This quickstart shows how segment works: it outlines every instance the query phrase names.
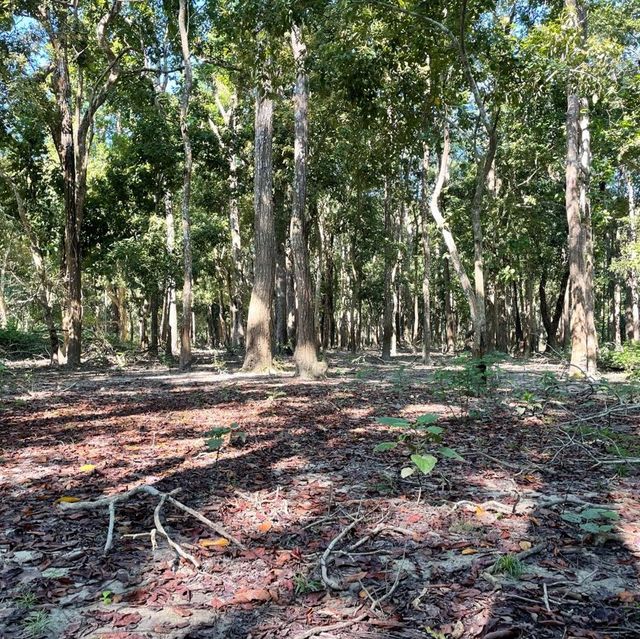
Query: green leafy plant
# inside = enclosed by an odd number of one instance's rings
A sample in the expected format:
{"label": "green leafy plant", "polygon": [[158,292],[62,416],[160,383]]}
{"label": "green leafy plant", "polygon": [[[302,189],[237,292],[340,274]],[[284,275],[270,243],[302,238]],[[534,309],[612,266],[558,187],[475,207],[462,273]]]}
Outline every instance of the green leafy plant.
{"label": "green leafy plant", "polygon": [[508,554],[502,556],[496,561],[494,571],[499,574],[505,574],[517,580],[525,571],[525,567],[522,561],[516,556],[512,554]]}
{"label": "green leafy plant", "polygon": [[20,608],[24,610],[29,610],[35,606],[37,602],[37,597],[33,592],[29,590],[24,590],[16,599],[16,605]]}
{"label": "green leafy plant", "polygon": [[231,434],[231,436],[239,441],[246,441],[247,435],[245,431],[242,431],[237,423],[232,423],[230,427],[217,427],[212,429],[205,434],[206,439],[205,443],[209,451],[219,453],[225,442],[225,436]]}
{"label": "green leafy plant", "polygon": [[580,512],[574,511],[565,512],[561,516],[562,520],[579,525],[579,529],[587,533],[596,534],[603,534],[611,532],[614,529],[612,523],[603,523],[606,522],[614,522],[619,519],[619,515],[615,511],[604,509],[590,507],[582,510]]}
{"label": "green leafy plant", "polygon": [[102,603],[105,605],[109,605],[114,602],[113,601],[113,592],[109,590],[105,590],[101,592]]}
{"label": "green leafy plant", "polygon": [[35,639],[45,634],[49,629],[51,625],[51,618],[49,614],[44,611],[31,611],[24,621],[25,635],[31,639]]}
{"label": "green leafy plant", "polygon": [[296,573],[293,578],[294,587],[296,595],[301,595],[314,592],[322,591],[323,585],[321,581],[309,579],[308,576],[301,573]]}
{"label": "green leafy plant", "polygon": [[521,393],[520,401],[516,406],[516,412],[517,416],[532,415],[538,411],[542,410],[543,405],[542,401],[533,391],[526,390]]}
{"label": "green leafy plant", "polygon": [[417,470],[424,475],[429,474],[437,464],[438,459],[433,453],[439,454],[440,457],[461,461],[465,459],[455,450],[442,444],[444,428],[437,425],[438,415],[432,414],[424,414],[412,422],[402,418],[386,417],[379,417],[376,421],[380,424],[401,429],[405,431],[394,441],[387,441],[377,444],[374,448],[374,452],[384,452],[393,450],[402,445],[408,448],[411,465],[405,466],[400,473],[402,478],[406,478],[414,474]]}

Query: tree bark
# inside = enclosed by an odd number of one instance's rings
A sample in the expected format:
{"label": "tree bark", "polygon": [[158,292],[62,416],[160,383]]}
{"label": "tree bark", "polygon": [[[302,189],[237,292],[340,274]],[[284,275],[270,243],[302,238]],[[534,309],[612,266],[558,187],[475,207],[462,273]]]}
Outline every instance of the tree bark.
{"label": "tree bark", "polygon": [[382,351],[382,359],[389,360],[395,353],[395,316],[394,276],[396,256],[395,241],[395,226],[391,209],[391,201],[389,181],[387,177],[385,181],[384,194],[384,296]]}
{"label": "tree bark", "polygon": [[254,237],[255,247],[254,280],[248,314],[246,342],[246,350],[243,371],[269,371],[272,363],[271,340],[271,310],[273,295],[275,268],[275,231],[272,188],[273,182],[272,142],[273,136],[273,106],[270,83],[267,78],[258,86],[255,107],[255,161],[254,188],[255,230]]}
{"label": "tree bark", "polygon": [[323,375],[326,371],[326,364],[321,365],[318,360],[318,349],[315,325],[314,298],[309,266],[309,255],[306,233],[307,224],[305,210],[306,204],[308,129],[308,81],[306,71],[306,47],[302,39],[301,26],[294,24],[291,29],[291,47],[296,68],[296,80],[293,97],[295,138],[294,143],[294,175],[290,237],[294,269],[295,287],[297,306],[296,344],[293,358],[296,366],[296,375],[305,378],[313,378]]}
{"label": "tree bark", "polygon": [[[567,87],[566,142],[566,210],[568,226],[568,246],[571,288],[571,315],[570,319],[571,341],[571,359],[572,375],[579,377],[591,376],[596,373],[597,339],[595,327],[593,303],[593,249],[591,235],[591,219],[588,192],[590,167],[591,163],[588,109],[586,100],[579,97],[576,78],[570,78]],[[586,39],[586,15],[582,7],[578,7],[578,0],[566,0],[565,4],[569,29],[581,32],[581,42]]]}
{"label": "tree bark", "polygon": [[430,276],[431,262],[431,254],[429,233],[427,223],[429,212],[429,204],[427,192],[427,177],[429,165],[429,147],[423,143],[423,153],[421,177],[421,233],[423,256],[423,270],[422,287],[423,309],[422,334],[422,360],[424,364],[430,364],[432,343],[431,332]]}
{"label": "tree bark", "polygon": [[193,286],[192,263],[190,210],[191,177],[192,173],[192,153],[191,142],[188,129],[188,118],[189,104],[192,87],[192,73],[188,35],[187,0],[180,0],[178,20],[184,72],[184,82],[180,110],[180,126],[184,152],[183,187],[181,212],[182,216],[183,246],[183,261],[184,277],[182,297],[182,310],[180,360],[180,368],[184,370],[190,367],[192,362],[192,290]]}

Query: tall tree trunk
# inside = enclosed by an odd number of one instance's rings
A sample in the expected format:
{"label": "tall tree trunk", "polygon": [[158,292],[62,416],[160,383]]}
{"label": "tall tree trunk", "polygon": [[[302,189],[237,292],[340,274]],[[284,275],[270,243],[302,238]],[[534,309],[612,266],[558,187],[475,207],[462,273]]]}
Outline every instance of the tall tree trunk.
{"label": "tall tree trunk", "polygon": [[182,310],[180,360],[180,368],[184,370],[191,366],[192,358],[192,290],[193,286],[192,261],[190,211],[190,201],[192,166],[192,150],[188,127],[188,116],[189,104],[192,87],[192,74],[188,35],[187,0],[180,0],[178,21],[179,25],[181,48],[184,70],[184,82],[180,110],[180,126],[184,152],[183,186],[182,203],[183,259],[184,278],[182,298]]}
{"label": "tall tree trunk", "polygon": [[[177,357],[179,353],[178,316],[177,312],[176,289],[174,278],[170,272],[167,283],[165,308],[166,307],[165,325],[166,333],[165,351],[167,356]],[[172,195],[167,184],[165,185],[164,202],[165,209],[166,243],[167,252],[170,258],[174,257],[175,249],[175,227]]]}
{"label": "tall tree trunk", "polygon": [[388,361],[395,352],[394,336],[395,332],[394,297],[394,275],[396,255],[396,249],[394,245],[395,233],[393,217],[391,210],[391,201],[389,181],[387,177],[385,181],[384,198],[384,295],[382,350],[382,358]]}
{"label": "tall tree trunk", "polygon": [[640,293],[636,269],[637,257],[637,252],[636,248],[638,237],[638,213],[636,208],[635,193],[633,181],[630,171],[625,169],[623,172],[627,190],[628,212],[628,227],[627,240],[631,249],[630,256],[634,266],[627,271],[627,287],[629,294],[629,327],[627,332],[630,339],[636,340],[640,340]]}
{"label": "tall tree trunk", "polygon": [[546,290],[546,285],[547,277],[545,272],[540,281],[539,287],[540,307],[541,319],[547,335],[546,344],[547,350],[553,351],[558,348],[558,329],[563,311],[567,285],[569,280],[569,270],[565,270],[561,280],[558,294],[552,316],[549,311]]}
{"label": "tall tree trunk", "polygon": [[149,297],[150,327],[149,355],[155,358],[158,356],[159,334],[159,317],[158,319],[159,308],[158,289],[154,288]]}
{"label": "tall tree trunk", "polygon": [[271,342],[271,310],[273,295],[275,268],[275,231],[272,186],[273,182],[272,140],[273,136],[273,102],[270,94],[271,88],[268,80],[258,87],[256,98],[255,129],[255,162],[254,185],[255,230],[254,237],[255,247],[254,280],[248,314],[245,358],[243,367],[244,371],[270,371],[272,361]]}
{"label": "tall tree trunk", "polygon": [[278,238],[276,253],[275,295],[275,338],[277,350],[279,351],[288,343],[287,328],[287,280],[286,259],[285,238]]}
{"label": "tall tree trunk", "polygon": [[445,343],[445,352],[450,354],[455,352],[456,342],[455,319],[453,311],[451,285],[450,268],[449,263],[451,258],[445,255],[443,259],[443,277],[444,299]]}
{"label": "tall tree trunk", "polygon": [[[448,127],[445,120],[444,129],[444,137],[438,174],[435,185],[430,198],[430,208],[431,214],[443,237],[452,264],[467,300],[474,329],[474,356],[478,354],[478,344],[485,344],[480,338],[486,330],[486,319],[480,320],[477,307],[476,294],[467,274],[458,251],[455,239],[440,209],[439,200],[442,189],[448,176],[448,170],[450,147],[450,141]],[[476,266],[481,268],[482,264],[478,264],[476,259]]]}
{"label": "tall tree trunk", "polygon": [[431,254],[429,233],[427,224],[429,205],[427,191],[427,177],[429,165],[429,147],[424,143],[423,152],[421,179],[421,234],[423,254],[423,267],[422,290],[423,305],[422,338],[422,360],[424,364],[430,364],[432,343],[431,332],[430,276],[431,262]]}
{"label": "tall tree trunk", "polygon": [[6,329],[8,322],[8,311],[5,294],[6,282],[6,277],[8,260],[11,250],[12,238],[10,238],[3,252],[2,263],[0,266],[0,329]]}
{"label": "tall tree trunk", "polygon": [[[566,210],[568,225],[568,244],[571,290],[571,366],[573,376],[592,376],[596,371],[597,338],[595,328],[593,302],[593,254],[588,186],[588,179],[591,163],[587,101],[579,97],[576,78],[570,78],[567,88],[566,136],[567,140],[566,161]],[[582,7],[578,7],[578,0],[566,0],[565,4],[569,29],[580,32],[582,43],[586,36],[586,15]]]}

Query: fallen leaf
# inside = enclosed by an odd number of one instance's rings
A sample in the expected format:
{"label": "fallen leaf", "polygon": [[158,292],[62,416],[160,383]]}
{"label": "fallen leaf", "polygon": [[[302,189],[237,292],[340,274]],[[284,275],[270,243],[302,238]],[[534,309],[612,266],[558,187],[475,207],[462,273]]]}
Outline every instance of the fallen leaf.
{"label": "fallen leaf", "polygon": [[464,548],[461,552],[462,555],[469,555],[476,554],[478,551],[476,549],[469,547],[468,548]]}
{"label": "fallen leaf", "polygon": [[131,613],[126,613],[117,617],[113,621],[113,627],[117,628],[128,627],[133,625],[137,625],[142,619],[142,614],[135,612]]}
{"label": "fallen leaf", "polygon": [[526,551],[524,550],[529,550],[533,547],[531,542],[526,540],[522,540],[518,544],[521,550]]}
{"label": "fallen leaf", "polygon": [[273,522],[269,520],[264,520],[258,527],[259,532],[264,533],[268,532],[273,526]]}
{"label": "fallen leaf", "polygon": [[85,473],[90,473],[96,469],[96,466],[92,464],[85,464],[81,466],[80,465],[79,471]]}
{"label": "fallen leaf", "polygon": [[221,537],[213,539],[208,538],[199,540],[198,545],[203,548],[214,547],[224,547],[229,546],[231,542],[228,539]]}
{"label": "fallen leaf", "polygon": [[56,500],[56,503],[75,503],[81,501],[80,498],[75,497],[71,496],[62,496]]}
{"label": "fallen leaf", "polygon": [[620,591],[622,592],[618,593],[618,597],[622,603],[632,603],[635,601],[635,597],[634,593],[627,591]]}
{"label": "fallen leaf", "polygon": [[247,603],[255,601],[261,601],[265,602],[272,599],[271,593],[267,589],[261,588],[263,589],[243,589],[236,592],[233,599],[234,603]]}

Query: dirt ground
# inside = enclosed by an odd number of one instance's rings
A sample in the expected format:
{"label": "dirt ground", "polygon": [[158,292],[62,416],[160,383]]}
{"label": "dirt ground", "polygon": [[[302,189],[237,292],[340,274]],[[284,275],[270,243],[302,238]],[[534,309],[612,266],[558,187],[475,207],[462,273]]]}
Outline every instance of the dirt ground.
{"label": "dirt ground", "polygon": [[[316,382],[295,381],[288,366],[278,375],[250,376],[238,373],[238,360],[205,352],[189,374],[141,364],[123,370],[87,368],[72,373],[15,365],[0,380],[0,637],[191,638],[396,638],[640,638],[640,506],[639,502],[640,391],[614,376],[597,384],[566,382],[563,367],[543,359],[501,361],[491,373],[486,388],[465,377],[468,367],[453,358],[437,357],[427,368],[409,354],[385,364],[375,356],[330,355],[329,378]],[[404,444],[388,451],[373,451],[378,443],[397,440],[400,429],[376,422],[376,417],[412,418],[435,413],[445,443],[465,459],[440,458],[432,473],[400,477],[410,455]],[[157,512],[170,537],[200,564],[178,557],[161,534],[151,538],[159,497],[142,493],[116,505],[112,550],[103,556],[109,521],[108,508],[75,510],[74,503],[116,495],[146,484],[168,493],[222,527],[240,546],[166,501]],[[210,430],[234,424],[241,436],[225,437],[221,450],[209,450]]]}

